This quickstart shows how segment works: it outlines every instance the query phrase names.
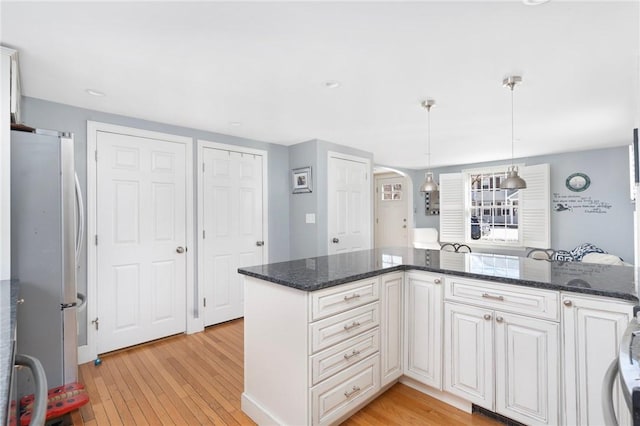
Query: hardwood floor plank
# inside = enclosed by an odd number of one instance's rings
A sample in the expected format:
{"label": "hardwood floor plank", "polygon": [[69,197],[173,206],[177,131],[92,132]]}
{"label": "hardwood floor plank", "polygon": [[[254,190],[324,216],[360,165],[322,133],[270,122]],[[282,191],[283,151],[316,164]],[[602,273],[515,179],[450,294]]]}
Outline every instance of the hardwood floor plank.
{"label": "hardwood floor plank", "polygon": [[[208,328],[204,332],[191,335],[180,335],[103,356],[103,364],[97,368],[90,363],[79,366],[80,381],[84,383],[91,401],[72,414],[71,419],[75,426],[158,425],[255,425],[241,410],[241,396],[244,386],[243,361],[243,320],[236,320]],[[459,425],[492,426],[500,423],[480,415],[466,413],[423,394],[405,385],[396,384],[342,424],[349,426],[434,425]]]}

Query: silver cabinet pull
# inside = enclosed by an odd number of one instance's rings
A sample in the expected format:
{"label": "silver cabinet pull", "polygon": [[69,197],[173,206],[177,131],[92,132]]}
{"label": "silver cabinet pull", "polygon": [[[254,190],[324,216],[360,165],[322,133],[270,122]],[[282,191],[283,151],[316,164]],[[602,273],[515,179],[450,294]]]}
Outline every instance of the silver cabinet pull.
{"label": "silver cabinet pull", "polygon": [[185,248],[181,246],[180,246],[176,248],[176,252],[180,254],[184,253],[185,252]]}
{"label": "silver cabinet pull", "polygon": [[345,360],[349,360],[351,358],[360,354],[360,351],[354,349],[351,354],[344,354],[344,358]]}
{"label": "silver cabinet pull", "polygon": [[496,322],[501,323],[502,323],[504,319],[502,318],[504,317],[498,316],[496,318]]}
{"label": "silver cabinet pull", "polygon": [[352,294],[354,295],[348,296],[344,296],[344,300],[347,301],[359,298],[362,297],[357,293]]}
{"label": "silver cabinet pull", "polygon": [[349,398],[361,390],[361,389],[359,386],[355,386],[354,384],[351,391],[345,391],[344,394],[346,398]]}
{"label": "silver cabinet pull", "polygon": [[497,296],[486,293],[483,293],[482,296],[484,298],[495,300],[504,301],[504,297],[502,296]]}
{"label": "silver cabinet pull", "polygon": [[436,284],[441,284],[441,280],[440,278],[436,278],[432,281]]}
{"label": "silver cabinet pull", "polygon": [[332,240],[332,243],[337,243],[335,244],[339,243],[339,239],[334,237]]}
{"label": "silver cabinet pull", "polygon": [[351,325],[344,325],[344,330],[348,330],[352,329],[361,325],[359,322],[355,321],[353,321]]}
{"label": "silver cabinet pull", "polygon": [[264,246],[264,241],[256,241],[256,246],[260,247]]}
{"label": "silver cabinet pull", "polygon": [[483,316],[485,320],[490,320],[492,318],[490,314],[484,314],[484,316]]}
{"label": "silver cabinet pull", "polygon": [[570,300],[565,300],[564,299],[563,304],[568,307],[572,306],[572,301]]}

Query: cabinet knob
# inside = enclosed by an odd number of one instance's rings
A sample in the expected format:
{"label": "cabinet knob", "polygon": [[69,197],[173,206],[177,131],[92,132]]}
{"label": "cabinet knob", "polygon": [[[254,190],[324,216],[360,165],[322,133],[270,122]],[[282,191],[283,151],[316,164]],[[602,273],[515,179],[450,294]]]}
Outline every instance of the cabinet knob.
{"label": "cabinet knob", "polygon": [[489,314],[484,314],[484,318],[485,320],[489,320],[493,317]]}
{"label": "cabinet knob", "polygon": [[572,301],[570,300],[565,300],[564,299],[563,304],[568,307],[572,306]]}
{"label": "cabinet knob", "polygon": [[501,323],[503,322],[503,317],[499,316],[496,317],[496,322]]}
{"label": "cabinet knob", "polygon": [[441,280],[440,278],[436,278],[433,280],[435,284],[441,284]]}

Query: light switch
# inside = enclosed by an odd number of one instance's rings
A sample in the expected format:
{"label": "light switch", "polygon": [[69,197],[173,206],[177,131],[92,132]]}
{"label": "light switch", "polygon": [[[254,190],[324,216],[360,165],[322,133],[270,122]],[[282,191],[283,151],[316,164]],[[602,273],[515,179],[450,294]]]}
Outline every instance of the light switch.
{"label": "light switch", "polygon": [[316,222],[315,218],[315,214],[313,213],[307,213],[305,222],[309,224],[311,223],[315,223]]}

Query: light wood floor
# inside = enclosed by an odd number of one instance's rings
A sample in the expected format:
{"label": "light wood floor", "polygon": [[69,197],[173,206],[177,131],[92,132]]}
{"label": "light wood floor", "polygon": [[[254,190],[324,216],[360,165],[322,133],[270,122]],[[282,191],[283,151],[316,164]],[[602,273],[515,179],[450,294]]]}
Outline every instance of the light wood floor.
{"label": "light wood floor", "polygon": [[[208,328],[205,332],[189,335],[180,335],[104,356],[102,365],[96,367],[91,363],[80,365],[80,382],[85,383],[91,402],[72,414],[73,425],[212,425],[250,425],[255,424],[240,410],[240,397],[243,387],[243,320],[238,320]],[[494,421],[483,416],[468,414],[433,399],[402,384],[397,384],[343,424],[353,426],[398,425],[497,425]]]}

